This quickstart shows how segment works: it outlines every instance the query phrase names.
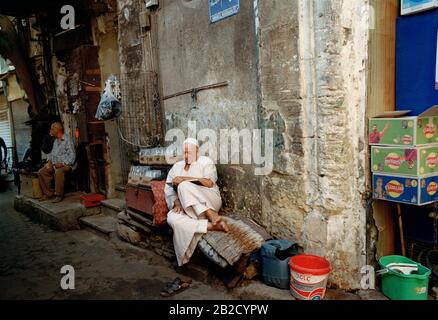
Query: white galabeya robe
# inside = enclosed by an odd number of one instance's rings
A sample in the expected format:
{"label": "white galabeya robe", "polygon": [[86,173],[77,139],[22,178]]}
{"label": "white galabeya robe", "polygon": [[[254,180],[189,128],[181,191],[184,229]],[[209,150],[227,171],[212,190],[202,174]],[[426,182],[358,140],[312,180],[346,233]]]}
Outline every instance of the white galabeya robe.
{"label": "white galabeya robe", "polygon": [[[219,189],[217,185],[217,173],[215,164],[209,157],[200,156],[197,161],[191,164],[188,171],[184,171],[185,162],[181,161],[175,164],[169,172],[166,182],[165,192],[166,200],[169,210],[167,221],[174,231],[173,239],[175,251],[179,267],[186,264],[190,259],[199,241],[203,235],[207,233],[208,221],[204,214],[209,208],[217,212],[220,210],[222,203]],[[179,176],[183,177],[204,178],[209,179],[214,182],[214,187],[210,188],[197,185],[190,182],[184,182],[179,185],[177,192],[170,185],[174,178]],[[175,199],[179,199],[184,210],[184,213],[175,213],[174,208]]]}

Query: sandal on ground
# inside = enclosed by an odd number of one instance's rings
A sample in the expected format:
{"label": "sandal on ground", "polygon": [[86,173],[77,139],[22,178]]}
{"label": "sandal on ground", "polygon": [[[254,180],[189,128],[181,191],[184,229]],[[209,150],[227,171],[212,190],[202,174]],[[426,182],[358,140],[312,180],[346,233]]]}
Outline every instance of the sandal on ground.
{"label": "sandal on ground", "polygon": [[170,282],[166,284],[166,285],[160,294],[163,297],[171,297],[189,288],[193,280],[189,279],[182,279],[178,277],[172,282]]}

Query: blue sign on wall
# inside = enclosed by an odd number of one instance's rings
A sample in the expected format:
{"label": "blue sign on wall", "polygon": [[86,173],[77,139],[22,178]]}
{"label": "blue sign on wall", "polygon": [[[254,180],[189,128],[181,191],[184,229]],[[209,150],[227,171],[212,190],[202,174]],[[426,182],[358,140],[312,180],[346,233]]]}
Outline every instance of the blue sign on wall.
{"label": "blue sign on wall", "polygon": [[209,12],[210,22],[213,23],[231,16],[237,14],[240,10],[240,0],[209,0]]}

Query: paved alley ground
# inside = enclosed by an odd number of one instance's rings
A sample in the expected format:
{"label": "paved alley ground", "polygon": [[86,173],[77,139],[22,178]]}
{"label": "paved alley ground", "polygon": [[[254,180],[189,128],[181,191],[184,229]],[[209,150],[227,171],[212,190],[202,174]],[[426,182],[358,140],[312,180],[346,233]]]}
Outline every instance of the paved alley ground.
{"label": "paved alley ground", "polygon": [[[138,249],[115,239],[109,241],[87,230],[70,231],[66,233],[53,231],[42,225],[34,223],[13,209],[14,192],[0,193],[0,299],[161,299],[159,294],[165,283],[174,279],[177,275],[168,261],[152,252]],[[230,299],[231,295],[221,286],[210,286],[194,281],[193,286],[188,290],[176,296],[177,299]],[[61,275],[60,270],[63,265],[71,265],[75,268],[76,282],[75,290],[63,291],[60,286]]]}
{"label": "paved alley ground", "polygon": [[[24,215],[14,210],[13,205],[15,192],[0,193],[0,300],[9,299],[124,299],[132,300],[153,299],[162,299],[159,295],[164,285],[179,275],[173,265],[167,260],[151,251],[135,247],[122,241],[118,237],[106,238],[87,229],[65,232],[53,231],[46,226],[32,221]],[[243,286],[232,291],[228,291],[219,280],[207,283],[194,280],[191,288],[170,299],[224,300],[233,299],[254,300],[292,300],[289,291],[269,287],[257,281],[250,281]],[[365,291],[354,294],[337,290],[327,289],[325,300],[361,300],[385,299],[378,291]],[[63,276],[60,272],[64,265],[72,265],[75,270],[75,289],[66,291],[61,288],[60,283]]]}

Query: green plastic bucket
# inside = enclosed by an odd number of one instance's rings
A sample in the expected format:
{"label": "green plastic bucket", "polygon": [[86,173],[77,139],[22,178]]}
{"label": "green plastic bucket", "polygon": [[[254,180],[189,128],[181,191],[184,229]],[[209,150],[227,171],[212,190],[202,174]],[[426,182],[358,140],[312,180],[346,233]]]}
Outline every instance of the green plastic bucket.
{"label": "green plastic bucket", "polygon": [[416,264],[418,267],[418,272],[410,275],[406,275],[390,269],[386,273],[382,274],[382,280],[381,285],[383,294],[392,300],[427,300],[428,294],[429,277],[432,271],[422,265],[402,256],[384,256],[379,261],[380,266],[384,269],[391,263],[401,263]]}

